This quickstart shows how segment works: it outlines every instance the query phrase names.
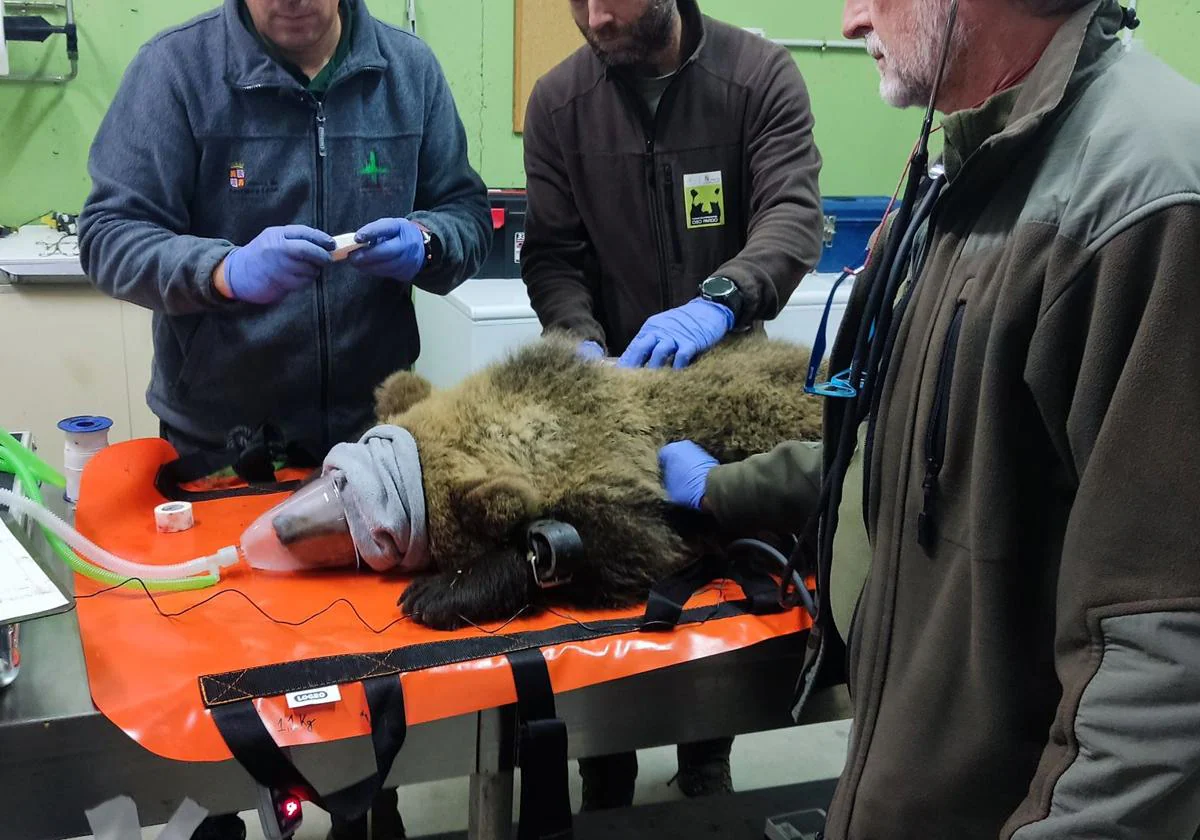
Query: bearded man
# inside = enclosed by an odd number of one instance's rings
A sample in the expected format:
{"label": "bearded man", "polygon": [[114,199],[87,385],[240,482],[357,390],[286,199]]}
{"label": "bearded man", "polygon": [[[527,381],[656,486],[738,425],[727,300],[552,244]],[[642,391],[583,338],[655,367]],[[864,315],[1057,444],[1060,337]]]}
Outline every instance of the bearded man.
{"label": "bearded man", "polygon": [[[619,355],[622,366],[684,366],[730,333],[775,317],[821,254],[822,217],[818,187],[820,157],[814,144],[808,92],[788,51],[748,32],[701,15],[696,0],[570,0],[570,11],[588,43],[538,81],[529,101],[524,131],[528,207],[521,273],[543,328],[573,332],[585,356]],[[630,804],[638,766],[633,752],[580,761],[584,810]],[[688,796],[730,791],[730,738],[679,746],[680,788]]]}

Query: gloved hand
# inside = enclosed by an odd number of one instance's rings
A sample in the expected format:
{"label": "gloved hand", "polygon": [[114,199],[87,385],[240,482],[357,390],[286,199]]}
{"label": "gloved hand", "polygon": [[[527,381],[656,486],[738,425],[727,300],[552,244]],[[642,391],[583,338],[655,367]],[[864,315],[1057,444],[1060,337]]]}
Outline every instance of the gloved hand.
{"label": "gloved hand", "polygon": [[718,465],[718,461],[697,444],[689,440],[684,440],[665,445],[660,449],[658,458],[664,487],[671,502],[698,510],[705,495],[708,473]]}
{"label": "gloved hand", "polygon": [[230,252],[224,263],[225,282],[233,299],[262,304],[275,303],[291,292],[315,281],[322,269],[331,264],[331,251],[336,247],[333,238],[321,231],[301,225],[267,227],[249,243]]}
{"label": "gloved hand", "polygon": [[643,367],[658,368],[664,366],[668,358],[674,355],[674,368],[679,369],[687,366],[701,353],[715,345],[734,325],[734,313],[727,307],[699,297],[679,307],[651,316],[646,322],[617,362],[618,367]]}
{"label": "gloved hand", "polygon": [[357,242],[372,243],[351,253],[348,260],[354,267],[370,275],[397,279],[411,283],[424,266],[426,257],[422,230],[418,225],[404,218],[382,218],[364,226],[357,231],[355,238]]}
{"label": "gloved hand", "polygon": [[606,358],[606,351],[596,342],[592,340],[586,340],[579,343],[576,349],[576,355],[586,361],[596,361]]}

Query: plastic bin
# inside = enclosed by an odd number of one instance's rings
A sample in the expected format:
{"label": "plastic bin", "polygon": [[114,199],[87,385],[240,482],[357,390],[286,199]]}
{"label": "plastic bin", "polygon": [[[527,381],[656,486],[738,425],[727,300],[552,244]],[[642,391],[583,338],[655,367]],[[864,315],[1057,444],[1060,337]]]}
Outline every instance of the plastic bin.
{"label": "plastic bin", "polygon": [[882,220],[890,199],[885,196],[861,196],[857,197],[831,197],[823,200],[824,225],[823,250],[821,259],[816,270],[822,273],[839,273],[845,268],[859,268],[863,264],[870,237]]}

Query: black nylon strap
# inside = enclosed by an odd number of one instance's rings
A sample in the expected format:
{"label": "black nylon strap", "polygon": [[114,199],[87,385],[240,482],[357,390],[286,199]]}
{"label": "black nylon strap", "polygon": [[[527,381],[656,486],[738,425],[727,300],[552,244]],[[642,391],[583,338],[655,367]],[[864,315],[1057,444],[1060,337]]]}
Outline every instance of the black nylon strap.
{"label": "black nylon strap", "polygon": [[[405,673],[479,659],[505,655],[516,651],[591,640],[645,629],[645,618],[634,617],[586,623],[573,623],[543,630],[493,636],[461,638],[407,646],[380,653],[362,654],[344,654],[275,664],[199,677],[202,699],[208,708],[260,697],[268,697],[335,684],[353,683],[371,676]],[[746,599],[684,610],[678,617],[677,625],[713,621],[751,614],[751,602]]]}
{"label": "black nylon strap", "polygon": [[[167,500],[196,502],[240,496],[269,494],[296,490],[302,485],[303,481],[277,481],[274,464],[281,460],[286,466],[315,469],[320,463],[302,445],[287,442],[275,428],[265,424],[253,430],[242,427],[230,431],[225,449],[218,451],[203,450],[183,456],[160,467],[156,474],[154,483],[157,491]],[[248,486],[208,491],[192,491],[184,489],[183,485],[196,481],[231,467],[237,476],[246,482]]]}
{"label": "black nylon strap", "polygon": [[651,591],[641,629],[648,631],[674,630],[685,615],[684,606],[695,594],[715,580],[726,577],[742,587],[747,600],[741,602],[746,613],[760,616],[785,610],[778,597],[778,584],[764,572],[752,571],[730,563],[724,558],[703,558],[657,584]]}
{"label": "black nylon strap", "polygon": [[725,574],[725,561],[715,557],[703,557],[655,585],[651,590],[641,625],[641,630],[654,631],[666,631],[675,629],[683,618],[686,603],[702,588]]}
{"label": "black nylon strap", "polygon": [[271,790],[284,791],[304,798],[331,814],[346,820],[355,820],[366,814],[384,782],[405,740],[406,720],[402,687],[397,675],[388,675],[364,680],[363,684],[369,706],[376,772],[365,779],[333,793],[322,796],[300,772],[273,739],[250,699],[212,708],[213,720],[234,757],[258,783]]}
{"label": "black nylon strap", "polygon": [[754,615],[765,615],[783,611],[786,607],[781,603],[779,584],[765,572],[755,572],[734,565],[728,576],[741,587],[749,603],[749,612]]}
{"label": "black nylon strap", "polygon": [[573,837],[572,818],[569,794],[567,763],[567,732],[565,723],[557,718],[553,690],[544,656],[538,648],[506,654],[511,666],[518,699],[517,708],[519,725],[516,764],[521,770],[521,802],[518,840],[568,840]]}

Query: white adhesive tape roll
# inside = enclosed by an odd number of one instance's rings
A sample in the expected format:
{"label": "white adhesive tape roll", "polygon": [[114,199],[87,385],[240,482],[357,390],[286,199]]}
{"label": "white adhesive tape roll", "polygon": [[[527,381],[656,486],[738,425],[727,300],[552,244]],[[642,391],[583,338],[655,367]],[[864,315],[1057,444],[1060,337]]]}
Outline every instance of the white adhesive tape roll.
{"label": "white adhesive tape roll", "polygon": [[161,533],[174,533],[188,530],[194,525],[194,518],[192,505],[187,502],[169,502],[157,506],[154,511],[157,530]]}

